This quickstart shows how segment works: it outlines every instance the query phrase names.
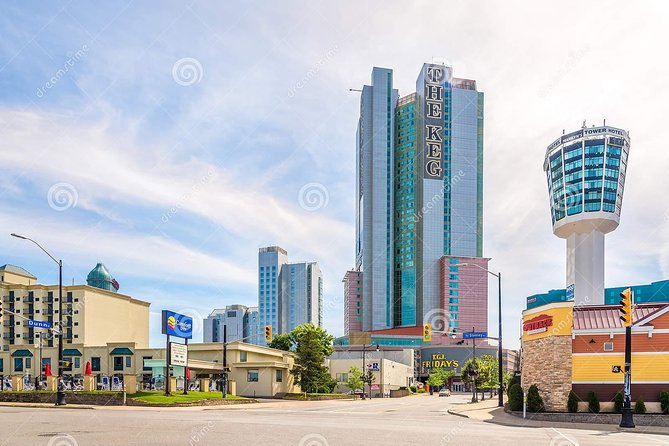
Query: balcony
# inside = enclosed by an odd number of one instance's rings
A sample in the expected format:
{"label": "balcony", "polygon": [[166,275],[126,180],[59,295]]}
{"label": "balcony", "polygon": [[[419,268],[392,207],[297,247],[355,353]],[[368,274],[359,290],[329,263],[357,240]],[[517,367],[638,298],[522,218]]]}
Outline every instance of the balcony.
{"label": "balcony", "polygon": [[8,339],[12,340],[14,335],[12,333],[6,332],[2,335],[3,340],[4,339]]}
{"label": "balcony", "polygon": [[3,321],[3,326],[8,327],[10,327],[14,325],[14,322],[11,320],[7,320]]}
{"label": "balcony", "polygon": [[42,302],[51,303],[55,302],[53,297],[44,297],[43,299],[42,297]]}
{"label": "balcony", "polygon": [[6,295],[2,297],[3,304],[4,303],[10,303],[14,301],[14,300],[11,296],[7,295]]}
{"label": "balcony", "polygon": [[22,300],[25,303],[33,303],[34,301],[34,297],[28,296],[24,296]]}

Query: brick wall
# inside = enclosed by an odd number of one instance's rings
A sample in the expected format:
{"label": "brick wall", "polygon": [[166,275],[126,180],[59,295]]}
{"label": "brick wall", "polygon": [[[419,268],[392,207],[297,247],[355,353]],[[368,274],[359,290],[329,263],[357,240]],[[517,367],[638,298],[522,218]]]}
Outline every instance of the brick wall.
{"label": "brick wall", "polygon": [[572,367],[572,341],[570,336],[551,336],[529,341],[524,341],[522,355],[522,386],[526,391],[532,383],[537,385],[544,402],[547,411],[566,412],[568,395],[571,389]]}

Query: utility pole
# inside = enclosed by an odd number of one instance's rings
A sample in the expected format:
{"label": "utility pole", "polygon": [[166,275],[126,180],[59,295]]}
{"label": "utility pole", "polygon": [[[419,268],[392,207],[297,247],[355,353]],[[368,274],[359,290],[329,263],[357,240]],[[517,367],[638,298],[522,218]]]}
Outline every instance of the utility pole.
{"label": "utility pole", "polygon": [[227,387],[228,383],[227,368],[227,324],[223,324],[223,362],[222,385],[222,398],[225,399],[227,398]]}

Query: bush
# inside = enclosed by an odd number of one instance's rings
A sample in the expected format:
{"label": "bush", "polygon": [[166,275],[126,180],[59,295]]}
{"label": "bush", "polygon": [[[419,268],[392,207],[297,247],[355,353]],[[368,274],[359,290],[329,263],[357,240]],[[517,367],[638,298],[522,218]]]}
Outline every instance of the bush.
{"label": "bush", "polygon": [[416,386],[410,386],[409,389],[412,393],[416,393],[417,391],[417,390]]}
{"label": "bush", "polygon": [[624,402],[624,396],[622,392],[619,391],[615,394],[614,399],[614,412],[617,413],[622,413],[623,404]]}
{"label": "bush", "polygon": [[569,413],[574,413],[578,412],[578,405],[579,399],[575,392],[571,391],[570,392],[568,397],[567,408]]}
{"label": "bush", "polygon": [[661,406],[662,413],[665,414],[669,414],[669,392],[664,391],[660,393],[660,398],[659,398]]}
{"label": "bush", "polygon": [[527,399],[527,410],[530,412],[543,412],[545,409],[543,401],[540,395],[539,390],[536,384],[532,384],[528,390]]}
{"label": "bush", "polygon": [[419,388],[421,389],[417,389],[416,393],[424,393],[426,392],[425,388]]}
{"label": "bush", "polygon": [[588,398],[588,408],[589,412],[594,413],[599,413],[600,411],[600,403],[597,396],[595,392],[590,392]]}
{"label": "bush", "polygon": [[639,397],[636,402],[634,408],[634,413],[641,414],[645,414],[647,410],[645,404],[643,400],[643,398]]}
{"label": "bush", "polygon": [[509,389],[508,396],[509,406],[510,410],[514,411],[518,411],[522,410],[523,406],[523,394],[522,387],[516,383],[511,385]]}

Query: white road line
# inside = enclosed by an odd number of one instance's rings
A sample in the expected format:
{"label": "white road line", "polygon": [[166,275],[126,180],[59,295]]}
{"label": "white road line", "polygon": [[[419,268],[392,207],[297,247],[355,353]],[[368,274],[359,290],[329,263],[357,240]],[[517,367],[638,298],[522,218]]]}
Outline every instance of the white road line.
{"label": "white road line", "polygon": [[578,442],[574,443],[571,438],[568,437],[563,434],[556,429],[555,428],[551,428],[551,429],[566,440],[570,443],[575,446],[579,446],[579,444]]}
{"label": "white road line", "polygon": [[643,435],[643,437],[648,438],[646,439],[652,440],[659,443],[664,444],[669,444],[669,441],[661,440],[647,435]]}

